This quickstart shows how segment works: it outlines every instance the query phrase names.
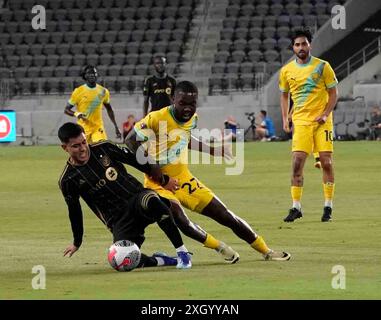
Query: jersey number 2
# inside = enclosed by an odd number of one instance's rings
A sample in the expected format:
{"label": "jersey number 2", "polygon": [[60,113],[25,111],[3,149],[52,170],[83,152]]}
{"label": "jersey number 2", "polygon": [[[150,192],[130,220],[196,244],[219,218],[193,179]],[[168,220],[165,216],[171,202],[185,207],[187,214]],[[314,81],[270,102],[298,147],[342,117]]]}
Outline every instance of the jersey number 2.
{"label": "jersey number 2", "polygon": [[[203,187],[199,185],[198,181],[193,177],[193,178],[188,181],[190,182],[183,183],[181,187],[182,189],[187,188],[188,188],[188,193],[191,194],[195,191],[198,189],[196,188],[202,189]],[[191,182],[194,182],[192,181],[196,181],[196,185],[197,185],[196,187],[192,186]]]}

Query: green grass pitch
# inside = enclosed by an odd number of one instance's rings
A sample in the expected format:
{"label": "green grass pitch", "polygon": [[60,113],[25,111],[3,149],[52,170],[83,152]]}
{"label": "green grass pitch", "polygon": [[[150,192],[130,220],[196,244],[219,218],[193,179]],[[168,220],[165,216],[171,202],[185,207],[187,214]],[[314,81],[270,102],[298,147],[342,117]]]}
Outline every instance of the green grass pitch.
{"label": "green grass pitch", "polygon": [[[39,147],[0,147],[0,299],[381,299],[381,193],[381,148],[378,142],[337,142],[335,146],[336,191],[334,203],[334,222],[320,223],[323,201],[321,172],[314,168],[312,158],[306,163],[303,202],[304,217],[289,225],[282,221],[290,206],[290,143],[248,143],[245,147],[245,174],[238,176],[226,176],[223,165],[191,165],[192,172],[217,194],[231,210],[248,221],[259,234],[263,235],[271,248],[288,250],[292,255],[290,262],[267,262],[229,230],[209,219],[194,213],[189,213],[192,219],[214,235],[234,247],[240,253],[241,259],[236,265],[226,265],[217,253],[184,236],[185,245],[193,252],[193,269],[180,271],[172,267],[150,268],[119,274],[108,265],[106,255],[112,236],[84,204],[85,239],[81,249],[70,259],[62,256],[63,249],[72,242],[66,206],[59,190],[57,182],[68,156],[57,146]],[[173,254],[174,250],[165,236],[155,224],[146,229],[146,240],[141,251],[149,254],[158,250]],[[31,268],[36,265],[43,265],[46,270],[46,290],[34,290],[31,285],[34,275]],[[345,289],[332,289],[333,276],[332,269],[336,264],[345,267]],[[141,175],[134,170],[129,170],[135,174]]]}

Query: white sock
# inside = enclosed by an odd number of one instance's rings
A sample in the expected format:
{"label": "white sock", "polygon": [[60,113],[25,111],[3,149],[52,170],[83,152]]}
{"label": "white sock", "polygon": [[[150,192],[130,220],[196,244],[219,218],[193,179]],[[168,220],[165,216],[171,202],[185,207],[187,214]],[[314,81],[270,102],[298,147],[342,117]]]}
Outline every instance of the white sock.
{"label": "white sock", "polygon": [[333,203],[332,199],[330,200],[325,200],[325,204],[324,205],[325,207],[329,207],[332,208],[333,207]]}
{"label": "white sock", "polygon": [[159,257],[155,257],[155,258],[157,261],[157,266],[163,266],[165,263],[163,258]]}
{"label": "white sock", "polygon": [[293,203],[292,207],[297,209],[300,210],[301,210],[301,202],[297,201],[293,201]]}
{"label": "white sock", "polygon": [[185,246],[186,245],[183,245],[177,248],[176,249],[177,254],[179,252],[188,252],[188,251]]}

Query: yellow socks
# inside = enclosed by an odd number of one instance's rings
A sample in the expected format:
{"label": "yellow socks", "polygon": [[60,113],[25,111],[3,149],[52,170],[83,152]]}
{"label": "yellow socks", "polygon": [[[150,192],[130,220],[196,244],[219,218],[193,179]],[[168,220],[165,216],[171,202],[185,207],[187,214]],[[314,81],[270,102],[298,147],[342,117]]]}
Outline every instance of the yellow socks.
{"label": "yellow socks", "polygon": [[299,211],[301,208],[301,199],[302,195],[303,187],[293,186],[291,186],[291,195],[293,202],[293,208],[297,208]]}
{"label": "yellow socks", "polygon": [[331,207],[332,209],[332,201],[334,194],[334,188],[335,186],[333,182],[326,182],[328,183],[323,183],[323,189],[325,201],[325,206]]}
{"label": "yellow socks", "polygon": [[255,249],[257,251],[263,254],[267,254],[270,250],[269,248],[262,237],[260,236],[258,236],[256,240],[252,243],[251,242],[251,247]]}
{"label": "yellow socks", "polygon": [[220,241],[214,238],[212,235],[208,234],[207,233],[207,237],[204,243],[203,244],[205,247],[213,249],[218,249],[220,245]]}

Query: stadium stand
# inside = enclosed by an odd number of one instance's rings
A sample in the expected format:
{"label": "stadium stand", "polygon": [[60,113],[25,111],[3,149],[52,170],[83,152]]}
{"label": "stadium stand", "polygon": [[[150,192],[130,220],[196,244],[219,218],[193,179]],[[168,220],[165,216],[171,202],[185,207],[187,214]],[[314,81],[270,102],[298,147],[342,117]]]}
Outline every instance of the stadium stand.
{"label": "stadium stand", "polygon": [[[290,48],[290,32],[296,27],[308,27],[314,32],[329,19],[332,6],[336,4],[342,4],[346,1],[305,0],[293,1],[274,0],[270,1],[264,0],[249,1],[241,0],[229,0],[223,25],[220,35],[220,40],[214,61],[212,72],[217,74],[232,73],[231,65],[233,61],[239,64],[233,68],[245,78],[254,71],[256,73],[263,73],[261,76],[266,80],[280,68],[293,54]],[[209,88],[212,95],[217,75],[213,75]],[[248,68],[248,61],[254,63],[254,69]],[[216,93],[220,92],[217,86]],[[235,89],[232,82],[231,87]],[[224,68],[221,63],[225,64]]]}
{"label": "stadium stand", "polygon": [[[180,70],[179,63],[183,62],[183,54],[192,20],[192,12],[198,0],[50,0],[15,0],[10,2],[9,8],[1,10],[0,37],[2,78],[9,77],[12,94],[29,94],[35,92],[35,87],[47,94],[51,93],[70,92],[78,79],[80,67],[87,63],[99,66],[100,79],[111,91],[120,90],[119,84],[134,82],[134,88],[140,89],[143,78],[151,71],[148,67],[154,54],[160,53],[168,56],[169,70],[175,74]],[[33,16],[30,11],[35,4],[43,5],[46,9],[47,22],[45,30],[32,30],[30,21]],[[127,88],[122,86],[122,90]]]}

